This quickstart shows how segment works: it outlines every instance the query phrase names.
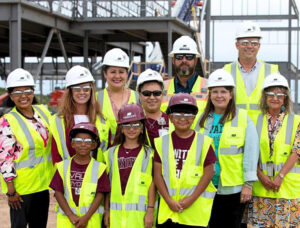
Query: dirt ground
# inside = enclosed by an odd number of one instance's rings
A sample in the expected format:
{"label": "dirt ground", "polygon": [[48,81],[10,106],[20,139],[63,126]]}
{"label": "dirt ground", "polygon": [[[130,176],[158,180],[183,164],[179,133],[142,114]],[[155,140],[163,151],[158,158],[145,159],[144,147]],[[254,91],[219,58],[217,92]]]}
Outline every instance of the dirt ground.
{"label": "dirt ground", "polygon": [[[10,223],[9,208],[7,204],[7,197],[2,193],[1,188],[1,184],[0,187],[0,225],[1,223],[0,227],[3,228],[10,228]],[[54,211],[54,209],[56,204],[56,200],[53,195],[54,195],[54,191],[50,191],[50,205],[49,210],[48,223],[47,228],[55,228],[56,226],[56,214]]]}

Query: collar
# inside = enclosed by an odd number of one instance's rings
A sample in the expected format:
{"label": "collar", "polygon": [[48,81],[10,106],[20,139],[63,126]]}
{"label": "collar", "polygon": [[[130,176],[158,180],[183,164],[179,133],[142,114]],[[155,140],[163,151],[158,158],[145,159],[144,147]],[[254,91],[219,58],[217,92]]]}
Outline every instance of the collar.
{"label": "collar", "polygon": [[[197,74],[195,71],[194,73],[190,79],[188,79],[187,84],[186,90],[187,88],[190,92],[191,91],[194,84],[197,78]],[[184,88],[180,82],[177,75],[176,75],[174,79],[175,85],[176,87],[180,87]]]}
{"label": "collar", "polygon": [[239,60],[237,61],[239,66],[239,70],[243,72],[244,73],[249,73],[253,71],[257,68],[258,64],[258,63],[257,59],[256,62],[253,67],[252,67],[250,71],[246,71],[240,63]]}

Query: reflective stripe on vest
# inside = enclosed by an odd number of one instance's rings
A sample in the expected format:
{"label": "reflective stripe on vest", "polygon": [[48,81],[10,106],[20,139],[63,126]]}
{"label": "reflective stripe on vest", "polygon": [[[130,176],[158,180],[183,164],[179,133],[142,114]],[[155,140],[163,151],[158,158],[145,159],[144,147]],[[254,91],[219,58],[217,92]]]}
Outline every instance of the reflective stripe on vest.
{"label": "reflective stripe on vest", "polygon": [[15,112],[10,112],[10,114],[14,116],[17,120],[19,125],[20,125],[24,132],[24,134],[28,142],[29,146],[28,156],[28,160],[24,160],[17,162],[15,162],[15,167],[16,169],[25,168],[27,167],[32,168],[36,165],[44,162],[44,156],[36,157],[35,156],[35,146],[34,141],[30,132],[26,124],[19,115]]}
{"label": "reflective stripe on vest", "polygon": [[[176,188],[170,188],[170,184],[169,155],[169,135],[164,135],[162,138],[162,160],[164,169],[163,170],[163,177],[168,190],[170,196],[175,196],[176,194]],[[199,134],[196,147],[196,156],[195,165],[199,167],[202,150],[202,146],[204,141],[204,136],[201,134]],[[193,193],[197,186],[195,185],[191,188],[180,188],[179,191],[179,195],[190,195]],[[206,198],[208,198],[213,199],[215,195],[215,192],[211,192],[205,191],[199,196]]]}
{"label": "reflective stripe on vest", "polygon": [[[126,203],[125,206],[125,210],[128,211],[143,211],[143,212],[147,210],[146,200],[144,195],[139,195],[139,200],[137,204],[135,203]],[[110,162],[109,170],[110,168],[109,175],[110,183],[112,183],[113,167],[114,153],[117,146],[116,146],[109,148],[109,164]],[[149,162],[150,154],[147,157],[147,149],[148,148],[144,147],[145,152],[144,155],[142,162],[141,171],[142,173],[146,173]],[[123,210],[123,208],[122,203],[118,203],[110,202],[110,209],[119,211]]]}
{"label": "reflective stripe on vest", "polygon": [[33,105],[33,106],[39,113],[44,119],[47,123],[49,126],[49,120],[47,116],[42,110],[39,106],[38,108],[38,105]]}
{"label": "reflective stripe on vest", "polygon": [[59,135],[61,145],[63,153],[63,158],[61,159],[65,160],[69,158],[70,157],[67,147],[66,143],[65,134],[63,128],[63,123],[61,118],[57,116],[56,115],[55,121],[57,129],[57,131]]}
{"label": "reflective stripe on vest", "polygon": [[[67,182],[68,181],[67,176],[68,169],[70,165],[71,161],[71,159],[68,159],[63,161],[63,173],[65,182],[64,187],[65,198],[72,211],[76,216],[77,213],[76,208],[71,207],[70,205],[71,197],[69,193],[69,192],[66,181]],[[93,162],[93,164],[91,172],[91,178],[90,183],[97,184],[98,178],[98,171],[100,163],[96,162]],[[78,208],[81,214],[86,214],[88,211],[90,207],[91,206],[83,206]],[[94,212],[96,213],[103,214],[104,212],[104,207],[100,205],[98,209]],[[66,214],[64,212],[59,206],[58,211],[64,215]]]}

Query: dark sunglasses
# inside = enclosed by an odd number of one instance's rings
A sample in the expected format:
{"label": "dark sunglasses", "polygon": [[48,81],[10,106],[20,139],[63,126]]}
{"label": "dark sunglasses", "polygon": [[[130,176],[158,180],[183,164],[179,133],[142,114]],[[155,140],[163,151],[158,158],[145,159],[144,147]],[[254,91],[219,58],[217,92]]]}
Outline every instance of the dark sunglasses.
{"label": "dark sunglasses", "polygon": [[191,60],[195,58],[195,55],[193,54],[176,54],[174,55],[175,59],[180,60],[182,60],[184,56],[186,56],[184,57],[188,60]]}
{"label": "dark sunglasses", "polygon": [[155,96],[161,96],[162,95],[162,91],[159,90],[151,91],[146,90],[141,92],[143,96],[150,97],[153,93],[153,96],[157,97]]}

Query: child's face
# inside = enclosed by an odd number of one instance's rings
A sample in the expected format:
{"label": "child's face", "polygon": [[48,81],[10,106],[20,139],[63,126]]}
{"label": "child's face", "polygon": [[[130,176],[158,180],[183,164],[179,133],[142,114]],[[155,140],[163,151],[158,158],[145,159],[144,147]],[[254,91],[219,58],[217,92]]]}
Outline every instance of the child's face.
{"label": "child's face", "polygon": [[174,124],[175,130],[186,131],[190,129],[191,125],[192,125],[195,118],[195,115],[190,113],[181,113],[176,112],[169,114],[169,118],[172,123]]}
{"label": "child's face", "polygon": [[143,127],[143,125],[140,121],[136,121],[134,122],[133,122],[122,124],[122,131],[127,139],[134,140],[134,139],[138,139],[139,136],[142,131]]}
{"label": "child's face", "polygon": [[82,156],[87,155],[89,155],[91,151],[95,149],[97,145],[96,144],[96,143],[91,135],[87,133],[77,133],[71,142],[71,146],[73,147],[76,152],[76,154],[78,154]]}

